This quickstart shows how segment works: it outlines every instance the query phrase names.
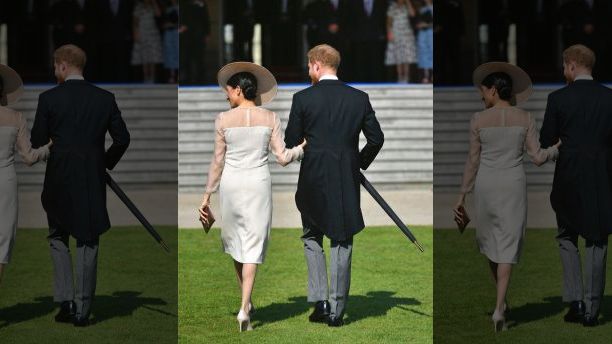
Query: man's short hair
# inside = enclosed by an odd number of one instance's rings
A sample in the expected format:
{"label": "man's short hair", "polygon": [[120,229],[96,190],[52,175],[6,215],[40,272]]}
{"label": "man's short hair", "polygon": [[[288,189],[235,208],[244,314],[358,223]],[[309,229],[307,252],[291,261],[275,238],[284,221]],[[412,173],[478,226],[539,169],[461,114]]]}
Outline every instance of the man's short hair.
{"label": "man's short hair", "polygon": [[321,44],[316,46],[309,50],[307,56],[309,62],[318,62],[325,66],[330,67],[335,70],[337,70],[340,64],[341,60],[340,53],[336,49],[329,45],[325,44]]}
{"label": "man's short hair", "polygon": [[62,46],[55,50],[54,55],[54,62],[59,63],[63,62],[69,65],[77,68],[83,70],[86,63],[86,53],[82,49],[75,45],[71,44],[67,44]]}
{"label": "man's short hair", "polygon": [[589,48],[584,45],[580,44],[576,44],[571,46],[564,50],[563,55],[563,63],[574,62],[577,64],[590,70],[592,70],[595,64],[596,60],[595,53]]}

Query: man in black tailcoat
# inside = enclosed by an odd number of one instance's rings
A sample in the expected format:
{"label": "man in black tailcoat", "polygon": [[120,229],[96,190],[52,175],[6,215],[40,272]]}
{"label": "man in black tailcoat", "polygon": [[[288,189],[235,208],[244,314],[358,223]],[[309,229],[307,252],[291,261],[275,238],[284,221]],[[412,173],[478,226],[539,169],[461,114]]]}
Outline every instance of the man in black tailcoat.
{"label": "man in black tailcoat", "polygon": [[[550,200],[557,217],[558,231],[557,239],[563,268],[564,284],[563,300],[571,305],[565,317],[566,322],[582,322],[584,326],[597,326],[604,291],[608,236],[612,229],[612,90],[594,81],[591,74],[595,61],[595,53],[584,45],[573,45],[563,52],[564,74],[568,82],[567,86],[550,94],[540,135],[540,142],[543,147],[549,147],[560,139],[562,143],[557,161]],[[577,243],[579,235],[585,238],[584,287],[580,255]]]}
{"label": "man in black tailcoat", "polygon": [[[384,136],[366,93],[349,86],[337,78],[336,73],[341,59],[337,50],[328,45],[318,45],[308,52],[309,75],[314,85],[294,94],[284,140],[288,147],[296,146],[306,139],[309,144],[301,164],[295,201],[302,216],[304,249],[308,267],[308,301],[315,302],[315,308],[309,319],[313,322],[327,322],[329,326],[341,326],[349,292],[353,236],[365,228],[360,206],[360,169],[367,169],[383,146]],[[328,285],[326,262],[322,246],[323,235],[331,239],[330,291]],[[359,152],[359,136],[362,131],[368,142]]]}
{"label": "man in black tailcoat", "polygon": [[[34,123],[31,133],[32,146],[39,147],[53,140],[50,156],[47,162],[44,184],[41,200],[48,217],[49,229],[48,237],[54,268],[54,301],[60,302],[60,310],[54,319],[59,322],[73,322],[75,326],[87,326],[96,286],[97,262],[99,236],[111,228],[106,203],[105,171],[115,167],[128,147],[130,136],[117,105],[113,94],[97,87],[84,80],[82,74],[86,59],[84,51],[74,45],[66,45],[57,49],[54,55],[55,75],[60,85],[40,94]],[[69,236],[76,238],[76,256],[73,280],[72,261],[69,248]],[[105,136],[108,131],[113,141],[112,145],[105,151]]]}

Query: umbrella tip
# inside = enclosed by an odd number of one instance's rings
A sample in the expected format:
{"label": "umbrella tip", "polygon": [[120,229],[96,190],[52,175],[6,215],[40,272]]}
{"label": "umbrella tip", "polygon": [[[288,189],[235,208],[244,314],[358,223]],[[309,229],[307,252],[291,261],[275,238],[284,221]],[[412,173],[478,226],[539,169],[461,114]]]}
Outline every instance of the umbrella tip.
{"label": "umbrella tip", "polygon": [[167,253],[170,253],[170,251],[168,247],[164,241],[162,240],[161,239],[160,243],[164,249]]}
{"label": "umbrella tip", "polygon": [[424,252],[424,249],[419,242],[415,240],[414,243],[418,249],[422,252]]}

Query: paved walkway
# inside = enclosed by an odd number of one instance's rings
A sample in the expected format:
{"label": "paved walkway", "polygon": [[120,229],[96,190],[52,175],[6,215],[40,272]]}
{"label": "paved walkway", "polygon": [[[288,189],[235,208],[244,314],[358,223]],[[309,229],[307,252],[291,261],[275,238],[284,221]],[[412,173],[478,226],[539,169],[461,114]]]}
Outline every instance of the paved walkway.
{"label": "paved walkway", "polygon": [[[177,203],[177,192],[176,187],[162,186],[157,186],[152,190],[124,190],[127,195],[136,205],[152,225],[176,225]],[[46,214],[42,207],[40,199],[40,191],[21,191],[19,194],[19,228],[47,228],[47,223]],[[117,197],[112,191],[107,189],[107,205],[112,226],[140,225],[140,223]]]}
{"label": "paved walkway", "polygon": [[[151,223],[155,225],[175,225],[177,221],[177,197],[178,199],[178,223],[181,228],[197,228],[201,225],[197,220],[196,210],[200,203],[201,194],[183,194],[177,195],[176,189],[166,186],[160,186],[152,190],[125,190],[127,194]],[[433,217],[432,209],[433,195],[431,188],[417,188],[402,190],[380,190],[381,194],[396,212],[402,220],[411,225],[431,225]],[[294,198],[294,192],[290,191],[273,192],[273,215],[272,226],[279,228],[297,228],[301,226],[300,215],[295,207]],[[43,228],[47,227],[46,215],[40,204],[40,191],[21,191],[19,195],[20,208],[19,213],[19,228]],[[107,193],[107,204],[112,226],[141,225],[138,221],[110,190]],[[362,194],[362,209],[367,226],[390,225],[394,224],[365,190]],[[213,203],[213,213],[218,214],[218,198],[215,194],[212,199]]]}
{"label": "paved walkway", "polygon": [[[528,193],[528,209],[527,228],[557,228],[555,214],[550,205],[549,196],[549,191],[533,191]],[[451,193],[446,192],[442,193],[436,193],[434,197],[434,228],[456,228],[453,218],[452,209],[456,202],[458,197],[457,193]],[[474,227],[474,212],[472,195],[469,195],[466,204],[466,209],[473,221],[467,227]]]}
{"label": "paved walkway", "polygon": [[[380,190],[381,194],[404,222],[411,225],[431,225],[433,217],[432,208],[433,194],[431,188],[399,190]],[[273,211],[272,228],[297,228],[301,227],[300,215],[295,206],[293,191],[273,192]],[[196,210],[201,201],[201,194],[181,194],[179,196],[179,228],[195,228],[200,226]],[[361,195],[363,216],[367,226],[392,225],[393,223],[385,213],[365,190]],[[219,214],[217,194],[212,196],[212,208],[213,214]]]}

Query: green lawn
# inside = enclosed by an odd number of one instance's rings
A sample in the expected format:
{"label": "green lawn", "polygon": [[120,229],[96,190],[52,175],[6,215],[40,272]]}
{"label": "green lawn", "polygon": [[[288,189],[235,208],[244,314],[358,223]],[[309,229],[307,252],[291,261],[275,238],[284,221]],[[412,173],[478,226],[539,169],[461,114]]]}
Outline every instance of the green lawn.
{"label": "green lawn", "polygon": [[[578,324],[567,324],[562,320],[567,308],[561,298],[562,292],[562,277],[560,259],[555,239],[556,230],[546,229],[527,229],[521,260],[513,272],[508,297],[508,301],[511,308],[509,330],[495,335],[490,317],[495,304],[495,290],[488,268],[486,257],[478,252],[473,229],[468,229],[462,236],[455,230],[435,229],[434,234],[435,245],[434,260],[434,296],[435,300],[434,319],[434,339],[436,343],[530,343],[612,343],[612,298],[609,287],[604,300],[601,321],[603,325],[596,328],[586,328]],[[612,285],[612,275],[608,274],[607,286]]]}
{"label": "green lawn", "polygon": [[[8,266],[0,288],[0,343],[177,343],[177,228],[157,228],[171,249],[171,254],[165,253],[143,228],[113,228],[101,237],[99,256],[97,289],[92,311],[95,324],[86,328],[76,328],[70,324],[59,324],[52,321],[57,309],[53,301],[52,266],[46,236],[48,231],[44,229],[19,229],[12,261]],[[74,248],[74,239],[70,243]]]}
{"label": "green lawn", "polygon": [[[326,325],[309,323],[310,304],[306,301],[307,289],[307,271],[300,238],[301,229],[273,229],[266,260],[258,272],[253,299],[257,311],[252,319],[255,328],[253,332],[239,333],[235,316],[240,304],[240,296],[230,256],[221,252],[220,231],[214,228],[207,236],[202,230],[179,230],[179,343],[421,343],[432,343],[432,228],[414,228],[415,235],[427,250],[421,254],[397,228],[368,228],[355,237],[352,266],[352,281],[344,328],[330,328]],[[326,240],[324,245],[327,249],[330,243]]]}

